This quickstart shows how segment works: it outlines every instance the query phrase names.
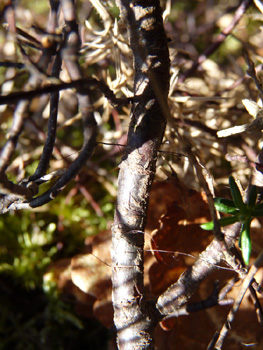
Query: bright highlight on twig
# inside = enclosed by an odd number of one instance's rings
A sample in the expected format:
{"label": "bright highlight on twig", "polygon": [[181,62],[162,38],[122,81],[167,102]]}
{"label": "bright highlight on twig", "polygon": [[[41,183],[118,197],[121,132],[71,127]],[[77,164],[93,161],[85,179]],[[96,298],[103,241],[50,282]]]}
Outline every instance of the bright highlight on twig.
{"label": "bright highlight on twig", "polygon": [[222,130],[217,132],[217,136],[221,138],[223,137],[227,137],[233,135],[239,134],[246,131],[247,132],[252,132],[261,131],[263,128],[263,109],[255,102],[251,100],[247,99],[243,99],[242,102],[249,114],[255,118],[251,123],[238,126],[236,126]]}

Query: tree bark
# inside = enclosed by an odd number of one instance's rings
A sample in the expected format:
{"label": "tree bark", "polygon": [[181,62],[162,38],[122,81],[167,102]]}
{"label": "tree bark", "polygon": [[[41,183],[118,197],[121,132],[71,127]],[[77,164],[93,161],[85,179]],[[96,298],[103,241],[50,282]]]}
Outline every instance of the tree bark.
{"label": "tree bark", "polygon": [[118,182],[118,191],[115,218],[112,230],[113,237],[112,250],[112,269],[114,320],[117,332],[118,349],[153,349],[153,330],[157,320],[151,310],[147,305],[144,294],[143,275],[143,262],[144,232],[149,194],[155,173],[157,155],[163,136],[166,124],[167,99],[169,87],[169,69],[170,65],[167,41],[163,26],[162,13],[159,2],[155,0],[128,1],[122,0],[119,4],[123,19],[127,21],[131,48],[134,58],[135,73],[134,86],[134,101],[132,107],[127,146],[120,167]]}

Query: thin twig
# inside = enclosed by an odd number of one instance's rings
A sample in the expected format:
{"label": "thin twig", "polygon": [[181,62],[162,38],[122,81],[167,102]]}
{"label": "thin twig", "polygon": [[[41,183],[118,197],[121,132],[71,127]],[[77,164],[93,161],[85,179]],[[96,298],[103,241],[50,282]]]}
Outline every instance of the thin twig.
{"label": "thin twig", "polygon": [[[29,181],[34,181],[39,178],[46,174],[52,154],[55,142],[56,137],[57,121],[58,108],[59,98],[59,94],[60,93],[56,92],[51,94],[50,99],[50,113],[48,123],[48,132],[47,137],[42,154],[35,172],[29,179]],[[58,77],[60,72],[61,66],[62,61],[60,55],[58,54],[52,68],[52,72],[56,78]]]}
{"label": "thin twig", "polygon": [[258,321],[262,326],[263,324],[263,311],[257,295],[255,290],[253,286],[254,285],[250,285],[249,287],[250,295],[254,305],[258,320]]}
{"label": "thin twig", "polygon": [[171,317],[177,317],[185,315],[189,315],[191,313],[196,312],[210,308],[211,308],[218,305],[222,306],[225,305],[229,305],[233,303],[233,300],[229,298],[230,299],[224,299],[225,295],[223,297],[223,293],[219,294],[219,283],[217,280],[214,284],[214,286],[213,290],[211,294],[207,299],[185,305],[174,312],[172,316],[165,317],[165,321]]}
{"label": "thin twig", "polygon": [[[31,101],[23,100],[18,103],[18,104],[15,110],[13,118],[13,124],[10,131],[9,130],[8,138],[0,154],[0,173],[4,172],[10,164],[12,156],[14,152],[20,135],[23,129],[27,115],[27,111]],[[28,85],[32,86],[36,86],[37,82],[37,77],[34,75],[29,78]]]}
{"label": "thin twig", "polygon": [[113,92],[103,81],[100,81],[95,78],[89,77],[85,77],[87,78],[82,78],[65,83],[61,82],[57,84],[48,84],[47,86],[28,91],[13,92],[9,94],[0,96],[0,105],[10,104],[14,103],[20,100],[30,100],[38,96],[55,92],[58,92],[62,90],[73,88],[79,88],[89,91],[95,88],[99,89],[114,105],[118,105],[127,104],[131,102],[133,98],[117,98]]}
{"label": "thin twig", "polygon": [[263,101],[263,89],[261,81],[258,78],[256,72],[254,63],[250,58],[248,53],[245,49],[244,51],[244,55],[246,62],[248,66],[247,73],[253,80],[259,92],[261,99],[262,103]]}
{"label": "thin twig", "polygon": [[[83,86],[78,85],[80,92],[77,92],[78,101],[83,120],[84,138],[83,148],[78,156],[68,169],[51,188],[42,195],[34,199],[29,203],[30,207],[38,207],[54,199],[60,192],[78,173],[80,169],[84,166],[91,155],[96,144],[97,124],[92,112],[90,100]],[[65,31],[66,38],[64,47],[62,47],[61,54],[69,74],[71,78],[79,81],[82,80],[82,75],[78,61],[79,40],[78,27],[75,18],[75,8],[74,1],[65,1],[63,0],[61,4],[65,20],[67,24]]]}
{"label": "thin twig", "polygon": [[199,55],[198,59],[194,61],[191,67],[180,76],[179,81],[181,84],[188,77],[197,69],[199,65],[203,63],[211,54],[217,50],[238,23],[246,11],[250,6],[252,2],[251,0],[243,0],[236,10],[235,14],[232,21],[231,22],[227,27],[225,27],[217,37],[214,43],[209,47],[202,53]]}
{"label": "thin twig", "polygon": [[[217,350],[221,350],[222,348],[223,342],[230,328],[230,326],[234,319],[236,313],[239,308],[243,298],[247,290],[251,284],[253,280],[254,276],[258,270],[263,264],[263,252],[262,252],[251,267],[245,279],[244,280],[237,297],[231,310],[228,315],[227,319],[221,330],[219,334],[218,339],[214,347]],[[213,349],[209,347],[208,350],[209,350]]]}
{"label": "thin twig", "polygon": [[32,198],[33,196],[37,194],[38,190],[38,186],[37,185],[32,183],[28,183],[27,185],[19,184],[14,184],[12,181],[8,180],[8,179],[5,173],[1,173],[3,174],[0,174],[0,194],[3,195],[8,195],[12,194],[13,195],[18,197],[16,198],[23,198],[28,200]]}
{"label": "thin twig", "polygon": [[[50,94],[50,109],[48,123],[48,132],[43,151],[36,170],[34,174],[29,178],[29,181],[34,181],[40,178],[46,174],[52,154],[56,138],[57,120],[58,113],[59,95],[58,91]],[[54,34],[56,29],[57,23],[57,14],[59,2],[50,0],[50,12],[49,19],[47,27],[48,29],[48,33]],[[51,75],[55,78],[59,78],[62,62],[61,56],[59,50],[56,54],[55,60],[53,64],[52,69]],[[46,54],[48,55],[48,51]]]}
{"label": "thin twig", "polygon": [[[10,130],[8,139],[5,144],[1,152],[0,157],[0,173],[4,172],[10,164],[12,156],[14,152],[20,135],[24,127],[25,121],[27,117],[27,113],[29,106],[31,102],[31,96],[27,99],[21,98],[20,92],[8,94],[10,95],[15,94],[15,100],[19,102],[15,110],[13,124],[11,130]],[[46,49],[48,50],[43,50],[38,61],[40,68],[47,67],[53,54],[53,49]],[[32,71],[29,79],[27,85],[31,87],[37,87],[39,84],[39,79],[37,75]],[[14,102],[6,96],[0,96],[0,102],[2,98],[2,104],[8,104]],[[21,51],[25,58],[29,60],[30,59],[21,46]],[[13,29],[14,33],[16,30],[15,25]]]}

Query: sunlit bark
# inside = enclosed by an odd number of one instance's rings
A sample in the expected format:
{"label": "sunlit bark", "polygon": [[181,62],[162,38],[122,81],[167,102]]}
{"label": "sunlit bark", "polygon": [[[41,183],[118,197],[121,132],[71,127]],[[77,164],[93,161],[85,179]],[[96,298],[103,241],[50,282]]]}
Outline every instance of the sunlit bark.
{"label": "sunlit bark", "polygon": [[118,183],[118,194],[113,233],[112,259],[113,275],[113,291],[114,319],[118,335],[118,343],[119,349],[150,349],[153,345],[152,329],[156,322],[144,299],[143,272],[143,260],[144,232],[149,194],[155,173],[157,153],[161,143],[166,124],[166,108],[169,85],[169,68],[170,64],[166,37],[163,26],[162,12],[158,1],[147,1],[120,1],[122,15],[128,24],[131,48],[134,56],[135,73],[134,88],[134,102],[132,108],[127,147],[120,168]]}

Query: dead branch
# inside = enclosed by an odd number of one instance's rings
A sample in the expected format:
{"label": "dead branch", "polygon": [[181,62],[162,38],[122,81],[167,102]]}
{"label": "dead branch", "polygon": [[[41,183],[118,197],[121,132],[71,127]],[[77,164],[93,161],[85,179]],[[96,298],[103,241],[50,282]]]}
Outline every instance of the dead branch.
{"label": "dead branch", "polygon": [[218,350],[222,349],[223,342],[230,328],[230,326],[234,319],[236,313],[239,308],[241,302],[247,290],[251,284],[254,277],[254,276],[260,267],[262,267],[263,263],[263,253],[260,253],[260,254],[256,260],[251,267],[246,277],[243,282],[238,295],[230,312],[228,315],[227,319],[218,336],[218,340],[216,342],[215,346],[211,347],[208,347],[208,350],[210,350],[214,349]]}
{"label": "dead branch", "polygon": [[[168,288],[157,300],[157,308],[162,316],[172,315],[179,308],[190,298],[204,279],[215,270],[220,263],[222,259],[224,259],[225,246],[224,241],[220,241],[215,238],[199,256],[196,262],[180,276],[177,282]],[[228,247],[232,247],[235,239],[229,235],[225,239]],[[231,230],[237,234],[238,234],[241,226],[237,222]]]}
{"label": "dead branch", "polygon": [[14,92],[7,95],[0,95],[0,105],[11,104],[21,100],[30,100],[36,97],[44,94],[48,94],[61,91],[62,90],[70,89],[74,88],[86,90],[87,92],[96,88],[102,92],[112,103],[114,105],[119,106],[117,105],[127,104],[131,102],[133,98],[117,98],[114,94],[104,82],[91,77],[87,77],[78,79],[65,83],[59,81],[58,84],[48,84],[44,87],[34,89],[34,90]]}
{"label": "dead branch", "polygon": [[[59,99],[59,93],[55,92],[50,94],[50,109],[48,123],[48,130],[47,137],[40,160],[34,174],[30,176],[29,181],[34,181],[40,178],[46,174],[52,154],[55,143],[57,126],[57,119]],[[47,25],[48,33],[54,34],[57,27],[57,19],[58,15],[59,1],[50,0],[50,11],[49,20]],[[54,63],[53,63],[51,75],[58,80],[60,74],[62,63],[61,56],[59,50],[56,53]]]}

